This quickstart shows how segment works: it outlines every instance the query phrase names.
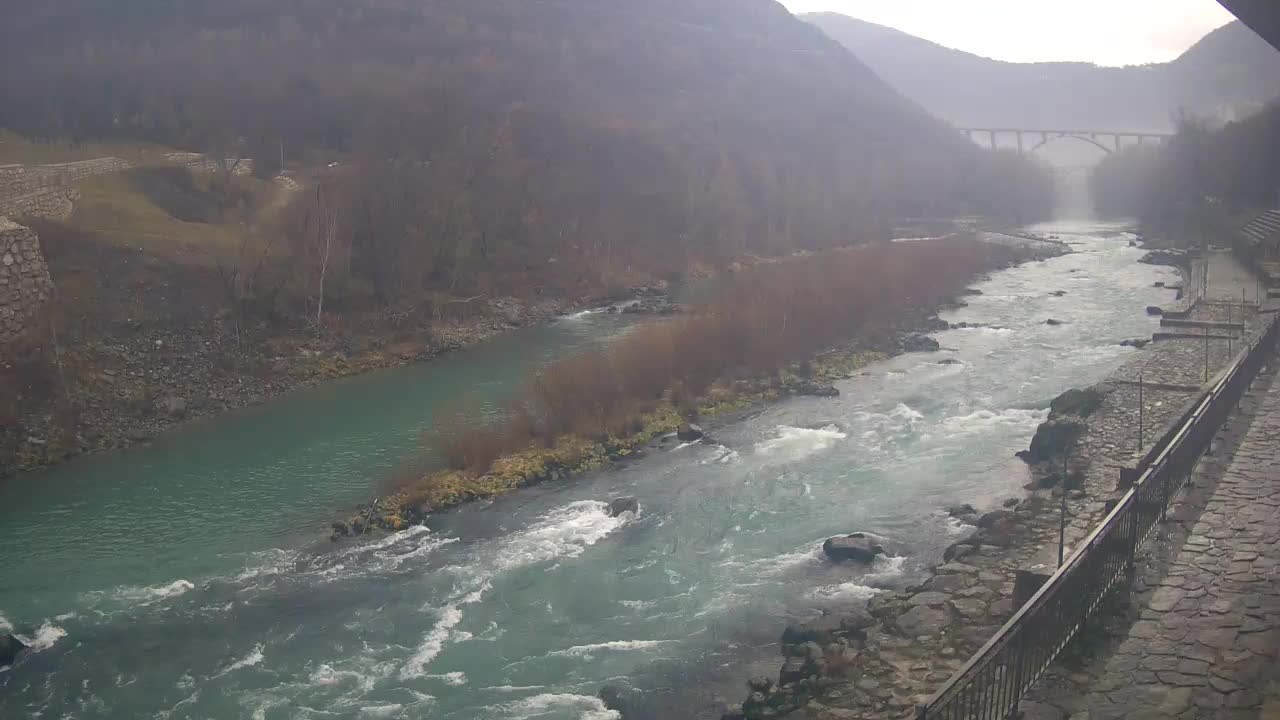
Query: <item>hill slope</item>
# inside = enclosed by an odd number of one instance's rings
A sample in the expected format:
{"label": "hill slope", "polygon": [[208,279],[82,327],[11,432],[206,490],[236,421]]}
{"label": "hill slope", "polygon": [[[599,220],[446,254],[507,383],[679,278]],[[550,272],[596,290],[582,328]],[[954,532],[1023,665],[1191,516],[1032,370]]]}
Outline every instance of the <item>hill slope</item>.
{"label": "hill slope", "polygon": [[893,29],[833,13],[807,14],[804,18],[853,51],[892,86],[940,116],[957,124],[975,126],[1070,127],[1128,130],[1168,131],[1180,109],[1224,120],[1254,112],[1280,93],[1280,54],[1238,21],[1213,31],[1175,61],[1164,64],[1116,68],[1080,63],[1009,63],[954,50]]}
{"label": "hill slope", "polygon": [[982,158],[949,128],[891,89],[850,53],[770,0],[659,0],[638,4],[622,0],[418,0],[228,0],[214,4],[189,0],[60,0],[14,11],[0,31],[0,59],[10,70],[0,80],[0,123],[28,133],[83,137],[132,137],[214,152],[241,141],[265,169],[283,146],[293,162],[377,156],[415,160],[420,191],[457,201],[437,209],[433,222],[450,227],[447,249],[430,254],[439,265],[506,255],[518,264],[590,253],[640,263],[632,248],[661,241],[678,256],[742,254],[845,243],[860,233],[877,234],[891,216],[988,210],[992,197],[979,197]]}

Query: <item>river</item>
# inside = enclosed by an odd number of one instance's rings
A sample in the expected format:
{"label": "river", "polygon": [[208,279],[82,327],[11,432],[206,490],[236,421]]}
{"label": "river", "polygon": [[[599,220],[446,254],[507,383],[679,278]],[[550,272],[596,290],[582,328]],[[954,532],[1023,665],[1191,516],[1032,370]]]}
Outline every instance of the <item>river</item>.
{"label": "river", "polygon": [[[0,620],[35,645],[14,667],[0,672],[0,717],[87,718],[567,718],[600,720],[617,717],[594,696],[607,683],[641,689],[641,715],[659,718],[718,718],[719,703],[740,700],[746,676],[777,670],[776,641],[784,624],[912,581],[963,531],[940,508],[962,501],[988,508],[1019,492],[1027,471],[1012,453],[1026,447],[1050,400],[1065,389],[1100,381],[1132,352],[1118,341],[1150,335],[1156,322],[1142,311],[1171,297],[1152,282],[1178,278],[1172,269],[1142,265],[1116,227],[1059,224],[1035,229],[1060,233],[1076,253],[1003,271],[974,286],[983,293],[944,318],[999,326],[937,333],[943,352],[894,357],[839,385],[839,399],[791,399],[710,429],[716,441],[654,452],[624,466],[462,508],[402,533],[331,546],[321,539],[328,522],[371,497],[386,474],[412,452],[434,412],[466,395],[493,404],[533,366],[626,331],[628,319],[599,313],[566,318],[434,362],[331,383],[252,409],[191,425],[145,448],[78,461],[0,486]],[[819,556],[823,538],[857,529],[882,535],[894,556],[864,570],[831,566]],[[639,498],[640,514],[610,518],[601,501],[624,495]]]}

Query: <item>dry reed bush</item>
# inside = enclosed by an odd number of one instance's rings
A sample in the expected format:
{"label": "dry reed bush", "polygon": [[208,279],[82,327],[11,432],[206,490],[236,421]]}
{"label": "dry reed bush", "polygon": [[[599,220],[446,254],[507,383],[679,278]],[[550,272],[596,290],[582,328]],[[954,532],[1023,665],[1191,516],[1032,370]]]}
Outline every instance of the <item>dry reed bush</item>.
{"label": "dry reed bush", "polygon": [[687,413],[718,378],[767,376],[876,328],[893,327],[919,310],[929,310],[951,299],[978,274],[998,267],[1016,257],[1013,250],[966,238],[871,245],[764,264],[739,274],[714,301],[684,316],[639,328],[606,348],[565,358],[530,378],[502,424],[468,431],[466,417],[445,417],[428,440],[450,467],[483,473],[498,458],[536,445],[549,446],[565,434],[596,440],[635,433],[639,417],[666,399]]}

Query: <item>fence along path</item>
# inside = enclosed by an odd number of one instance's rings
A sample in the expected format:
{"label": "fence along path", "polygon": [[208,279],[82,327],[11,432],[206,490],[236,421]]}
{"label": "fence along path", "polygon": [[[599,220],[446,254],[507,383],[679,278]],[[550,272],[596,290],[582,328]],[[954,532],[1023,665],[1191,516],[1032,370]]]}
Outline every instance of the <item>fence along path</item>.
{"label": "fence along path", "polygon": [[1034,596],[916,713],[918,718],[997,720],[1012,715],[1025,695],[1112,591],[1133,581],[1135,554],[1147,541],[1217,433],[1275,351],[1280,328],[1274,317],[1258,338],[1244,348],[1199,399],[1180,425],[1166,437],[1154,458],[1115,507]]}

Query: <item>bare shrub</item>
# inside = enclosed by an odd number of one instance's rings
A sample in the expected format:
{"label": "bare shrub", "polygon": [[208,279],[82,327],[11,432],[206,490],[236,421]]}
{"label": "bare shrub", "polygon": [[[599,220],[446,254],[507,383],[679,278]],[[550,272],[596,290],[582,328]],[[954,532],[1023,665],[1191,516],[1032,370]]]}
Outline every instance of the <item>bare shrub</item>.
{"label": "bare shrub", "polygon": [[717,299],[693,313],[641,327],[603,349],[581,353],[553,364],[529,378],[504,422],[468,430],[468,414],[444,416],[428,441],[451,467],[482,472],[501,456],[539,444],[547,446],[566,433],[592,439],[634,433],[638,417],[666,398],[689,418],[696,412],[697,399],[719,378],[775,375],[789,363],[800,362],[845,340],[894,327],[919,309],[931,309],[954,297],[974,276],[1012,258],[1015,251],[969,239],[954,239],[880,244],[763,264],[739,275]]}

